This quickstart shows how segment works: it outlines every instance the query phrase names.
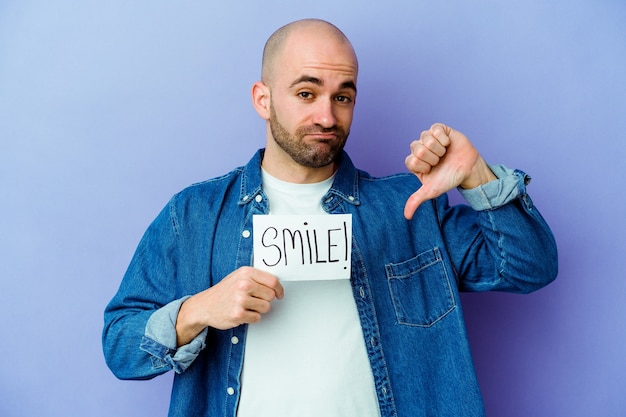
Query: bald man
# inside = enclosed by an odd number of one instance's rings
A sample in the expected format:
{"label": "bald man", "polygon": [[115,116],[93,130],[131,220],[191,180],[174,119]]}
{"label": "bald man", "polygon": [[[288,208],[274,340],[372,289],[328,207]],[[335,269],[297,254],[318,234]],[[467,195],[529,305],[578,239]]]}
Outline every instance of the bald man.
{"label": "bald man", "polygon": [[[460,291],[504,291],[526,293],[544,287],[557,276],[556,246],[550,230],[525,191],[529,178],[521,171],[486,163],[465,135],[443,124],[435,124],[412,143],[405,163],[410,172],[377,179],[355,168],[343,149],[350,132],[357,93],[358,60],[350,42],[338,28],[325,21],[309,19],[286,24],[270,37],[264,49],[261,79],[251,89],[253,106],[266,123],[266,144],[247,164],[226,175],[189,187],[175,195],[145,232],[117,293],[106,308],[103,344],[107,364],[122,379],[147,379],[174,369],[175,373],[169,416],[356,416],[483,416],[484,411],[468,345],[459,296]],[[351,265],[345,277],[317,275],[287,280],[252,265],[254,215],[351,216]],[[449,207],[445,192],[458,187],[469,204]]]}

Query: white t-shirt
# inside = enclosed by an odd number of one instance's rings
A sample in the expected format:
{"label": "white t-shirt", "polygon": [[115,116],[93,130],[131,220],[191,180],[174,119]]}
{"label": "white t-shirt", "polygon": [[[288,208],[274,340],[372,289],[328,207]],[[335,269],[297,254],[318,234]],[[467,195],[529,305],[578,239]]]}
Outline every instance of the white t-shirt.
{"label": "white t-shirt", "polygon": [[[271,311],[263,316],[260,323],[248,325],[238,417],[359,417],[380,416],[372,375],[350,282],[345,280],[298,281],[282,282],[286,294],[283,299],[273,301]],[[319,202],[332,185],[333,178],[314,184],[294,184],[281,181],[263,171],[263,186],[270,203],[270,214],[325,214]]]}

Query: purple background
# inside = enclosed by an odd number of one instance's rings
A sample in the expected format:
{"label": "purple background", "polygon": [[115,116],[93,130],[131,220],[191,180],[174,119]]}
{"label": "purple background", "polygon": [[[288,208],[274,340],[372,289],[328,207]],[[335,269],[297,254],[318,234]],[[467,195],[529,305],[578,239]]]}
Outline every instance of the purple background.
{"label": "purple background", "polygon": [[328,19],[340,26],[352,40],[361,62],[358,105],[348,149],[356,163],[376,175],[402,171],[409,142],[436,121],[446,122],[469,135],[488,161],[518,167],[533,175],[530,193],[555,232],[560,251],[560,274],[554,285],[528,296],[492,293],[463,295],[475,360],[489,416],[526,417],[626,416],[626,357],[625,200],[620,187],[626,177],[626,5],[622,0],[552,1],[415,1],[376,2],[324,0],[313,2],[281,2],[125,1],[51,1],[5,0],[0,3],[0,328],[0,416],[166,416],[172,374],[147,382],[118,382],[104,365],[100,342],[103,308],[117,288],[138,241],[147,226],[171,195],[190,183],[221,174],[245,162],[264,141],[264,125],[252,108],[248,90],[259,75],[261,46],[274,28],[294,19],[313,16]]}

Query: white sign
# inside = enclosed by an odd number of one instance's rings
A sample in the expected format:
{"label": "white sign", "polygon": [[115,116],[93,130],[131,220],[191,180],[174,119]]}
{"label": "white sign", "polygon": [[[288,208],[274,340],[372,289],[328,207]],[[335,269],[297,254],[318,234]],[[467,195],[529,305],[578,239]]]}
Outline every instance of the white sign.
{"label": "white sign", "polygon": [[280,279],[286,281],[321,280],[350,279],[352,236],[352,214],[337,214],[335,215],[253,215],[254,245],[254,267],[272,273]]}

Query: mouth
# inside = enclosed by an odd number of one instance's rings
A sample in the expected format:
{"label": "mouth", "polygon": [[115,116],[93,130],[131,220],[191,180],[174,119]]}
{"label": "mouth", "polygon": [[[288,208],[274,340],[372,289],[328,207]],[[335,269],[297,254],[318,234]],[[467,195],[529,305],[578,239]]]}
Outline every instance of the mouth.
{"label": "mouth", "polygon": [[333,140],[338,138],[338,133],[334,130],[322,131],[319,130],[315,131],[310,131],[305,133],[306,136],[310,138],[315,140],[326,141]]}
{"label": "mouth", "polygon": [[321,141],[331,141],[337,139],[337,135],[333,133],[312,133],[314,134],[309,134],[306,136],[314,140]]}

